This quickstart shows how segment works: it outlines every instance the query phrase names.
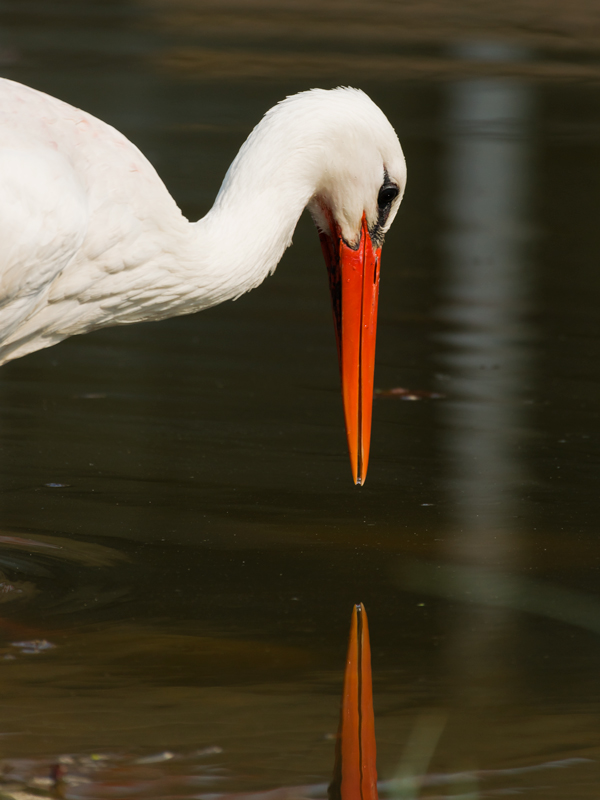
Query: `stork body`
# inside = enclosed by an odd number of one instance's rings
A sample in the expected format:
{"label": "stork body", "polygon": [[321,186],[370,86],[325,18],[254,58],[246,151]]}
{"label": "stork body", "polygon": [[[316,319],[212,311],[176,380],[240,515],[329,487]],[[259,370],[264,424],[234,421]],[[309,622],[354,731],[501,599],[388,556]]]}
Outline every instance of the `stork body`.
{"label": "stork body", "polygon": [[[331,275],[341,269],[345,251],[362,253],[368,237],[377,272],[377,253],[399,205],[405,183],[405,164],[397,137],[381,110],[364,94],[356,89],[313,90],[289,97],[269,111],[252,132],[229,169],[211,211],[197,223],[187,221],[152,166],[136,146],[108,124],[57,99],[17,83],[0,78],[0,364],[58,342],[71,335],[103,327],[190,313],[236,297],[260,284],[273,271],[290,242],[300,214],[308,206],[320,230]],[[341,310],[336,319],[339,348],[343,339]],[[381,198],[386,186],[390,200],[382,209]]]}

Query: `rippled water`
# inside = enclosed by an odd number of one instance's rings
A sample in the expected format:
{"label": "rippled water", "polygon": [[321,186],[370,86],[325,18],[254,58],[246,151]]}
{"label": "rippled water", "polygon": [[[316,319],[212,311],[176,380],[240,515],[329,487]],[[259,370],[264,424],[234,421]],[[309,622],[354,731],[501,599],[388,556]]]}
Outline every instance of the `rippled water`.
{"label": "rippled water", "polygon": [[[595,84],[474,73],[409,81],[372,74],[361,84],[387,113],[403,141],[409,168],[408,194],[384,250],[376,383],[384,391],[375,401],[371,464],[365,489],[353,487],[347,459],[326,276],[312,222],[303,219],[276,275],[250,295],[199,315],[78,337],[3,367],[0,376],[0,603],[0,757],[36,759],[19,773],[44,775],[59,754],[102,754],[145,794],[245,791],[328,781],[350,604],[365,601],[371,621],[380,776],[489,770],[423,791],[426,797],[524,789],[532,798],[595,798],[600,774],[600,543],[599,539],[600,279],[600,92]],[[345,81],[344,73],[320,80],[294,74],[218,80],[167,69],[162,54],[189,43],[158,26],[155,5],[95,2],[2,4],[1,73],[57,95],[115,124],[147,153],[190,218],[206,212],[240,143],[267,108],[290,91]],[[511,44],[453,44],[443,57],[470,64],[536,60]],[[182,771],[206,779],[173,788],[159,753],[186,757]]]}

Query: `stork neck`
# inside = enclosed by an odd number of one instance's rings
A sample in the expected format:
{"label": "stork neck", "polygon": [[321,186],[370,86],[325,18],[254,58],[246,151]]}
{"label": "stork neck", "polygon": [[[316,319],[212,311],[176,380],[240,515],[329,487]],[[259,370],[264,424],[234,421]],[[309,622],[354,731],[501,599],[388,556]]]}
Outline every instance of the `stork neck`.
{"label": "stork neck", "polygon": [[288,136],[284,126],[273,129],[267,116],[255,129],[243,146],[228,171],[212,208],[206,216],[194,224],[198,246],[204,251],[202,257],[210,284],[203,288],[209,292],[210,305],[237,297],[257,286],[274,271],[285,250],[291,243],[294,230],[301,213],[315,192],[317,184],[309,147],[298,141],[298,136]]}

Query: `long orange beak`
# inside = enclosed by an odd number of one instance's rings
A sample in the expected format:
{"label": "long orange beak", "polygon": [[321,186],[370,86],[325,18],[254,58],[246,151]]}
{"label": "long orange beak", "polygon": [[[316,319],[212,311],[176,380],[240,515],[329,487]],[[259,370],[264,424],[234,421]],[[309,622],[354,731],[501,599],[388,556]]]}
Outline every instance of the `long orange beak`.
{"label": "long orange beak", "polygon": [[340,720],[336,748],[336,759],[333,778],[328,790],[329,800],[378,800],[376,762],[376,749],[372,692],[371,662],[367,615],[363,604],[354,606],[352,615],[350,637],[347,658]]}
{"label": "long orange beak", "polygon": [[365,481],[369,457],[372,411],[377,313],[379,289],[381,248],[374,248],[370,236],[366,219],[363,214],[360,243],[355,251],[342,240],[338,225],[329,216],[331,233],[320,232],[320,239],[328,270],[340,367],[345,420],[352,473],[355,484],[362,485]]}

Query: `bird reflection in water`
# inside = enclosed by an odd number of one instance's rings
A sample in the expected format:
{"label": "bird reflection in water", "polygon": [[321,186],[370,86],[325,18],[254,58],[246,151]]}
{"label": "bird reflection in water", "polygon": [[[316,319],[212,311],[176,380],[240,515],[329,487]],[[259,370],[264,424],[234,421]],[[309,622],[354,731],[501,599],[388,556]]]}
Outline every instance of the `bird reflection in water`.
{"label": "bird reflection in water", "polygon": [[[111,752],[60,755],[49,758],[5,758],[0,761],[0,795],[3,800],[39,800],[43,798],[60,798],[64,800],[101,800],[128,797],[157,797],[202,798],[214,800],[378,800],[379,794],[391,800],[407,800],[426,797],[430,800],[445,796],[469,798],[515,793],[514,781],[530,774],[577,767],[591,762],[584,758],[571,758],[512,768],[449,773],[430,772],[429,767],[445,727],[445,715],[437,713],[422,714],[417,720],[395,774],[391,780],[377,781],[375,735],[368,622],[364,606],[360,604],[353,608],[345,672],[333,778],[330,783],[278,787],[271,790],[233,793],[222,791],[223,783],[231,778],[222,764],[223,749],[215,745],[185,753],[172,750],[142,754]],[[422,794],[429,789],[434,793]]]}

